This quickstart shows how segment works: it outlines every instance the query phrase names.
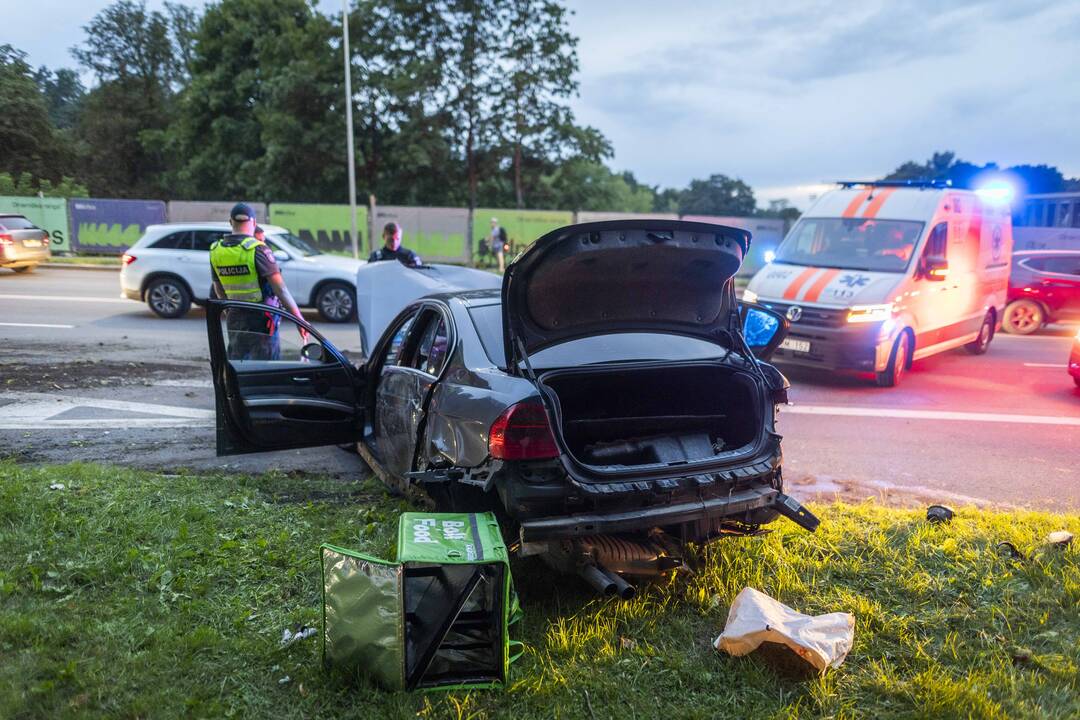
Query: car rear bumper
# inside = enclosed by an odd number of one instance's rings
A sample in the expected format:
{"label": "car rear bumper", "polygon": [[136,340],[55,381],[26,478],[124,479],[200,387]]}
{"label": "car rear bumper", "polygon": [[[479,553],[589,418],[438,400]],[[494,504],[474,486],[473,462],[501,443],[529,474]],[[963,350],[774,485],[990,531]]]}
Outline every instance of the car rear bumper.
{"label": "car rear bumper", "polygon": [[36,265],[48,261],[51,257],[51,253],[47,246],[39,249],[25,248],[16,245],[10,246],[0,247],[0,266],[9,268]]}
{"label": "car rear bumper", "polygon": [[780,494],[775,488],[766,486],[747,488],[714,498],[620,511],[583,513],[521,521],[520,534],[522,543],[539,542],[577,537],[649,530],[656,527],[684,524],[741,515],[752,511],[770,508],[775,505]]}

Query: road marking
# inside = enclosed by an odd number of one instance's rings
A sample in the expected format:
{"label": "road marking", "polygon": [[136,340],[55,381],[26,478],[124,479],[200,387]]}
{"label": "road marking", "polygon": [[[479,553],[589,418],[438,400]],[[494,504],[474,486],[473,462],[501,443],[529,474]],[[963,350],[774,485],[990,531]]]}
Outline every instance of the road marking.
{"label": "road marking", "polygon": [[[177,406],[29,392],[6,392],[5,397],[16,401],[3,406],[3,420],[0,424],[0,430],[104,428],[113,429],[183,427],[209,426],[216,417],[214,410]],[[89,408],[156,415],[161,417],[139,418],[110,417],[70,419],[56,416],[75,408]]]}
{"label": "road marking", "polygon": [[0,326],[19,327],[47,328],[66,329],[73,329],[75,325],[59,324],[27,323],[22,323],[0,322]]}
{"label": "road marking", "polygon": [[903,419],[946,420],[953,421],[986,422],[1070,426],[1080,426],[1080,417],[1067,417],[1032,415],[924,410],[909,410],[889,408],[846,407],[840,406],[791,405],[782,407],[781,413],[830,416],[867,417]]}
{"label": "road marking", "polygon": [[1068,365],[1057,363],[1023,363],[1025,367],[1046,368],[1050,368],[1065,369]]}
{"label": "road marking", "polygon": [[87,302],[104,303],[122,303],[129,304],[133,301],[121,298],[111,298],[95,296],[68,296],[46,295],[4,294],[0,294],[0,299],[10,300],[43,301]]}

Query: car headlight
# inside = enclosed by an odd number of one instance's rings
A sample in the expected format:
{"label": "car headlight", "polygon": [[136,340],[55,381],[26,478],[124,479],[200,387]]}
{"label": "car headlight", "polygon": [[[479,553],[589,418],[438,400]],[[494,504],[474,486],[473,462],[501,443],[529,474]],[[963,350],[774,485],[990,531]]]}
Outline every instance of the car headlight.
{"label": "car headlight", "polygon": [[755,303],[758,301],[758,297],[757,293],[749,289],[745,289],[742,294],[742,301],[747,302]]}
{"label": "car headlight", "polygon": [[887,304],[873,305],[858,305],[850,307],[847,317],[847,322],[852,323],[878,322],[892,319],[894,305],[891,303]]}

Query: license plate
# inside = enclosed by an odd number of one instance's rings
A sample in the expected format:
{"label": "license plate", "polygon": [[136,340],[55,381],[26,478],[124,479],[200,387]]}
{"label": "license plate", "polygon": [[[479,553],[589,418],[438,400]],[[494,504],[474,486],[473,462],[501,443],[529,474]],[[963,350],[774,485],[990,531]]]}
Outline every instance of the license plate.
{"label": "license plate", "polygon": [[811,345],[809,341],[800,340],[789,338],[785,338],[779,346],[780,349],[804,353],[809,353]]}
{"label": "license plate", "polygon": [[23,241],[23,247],[41,247],[41,241],[37,239],[27,239]]}

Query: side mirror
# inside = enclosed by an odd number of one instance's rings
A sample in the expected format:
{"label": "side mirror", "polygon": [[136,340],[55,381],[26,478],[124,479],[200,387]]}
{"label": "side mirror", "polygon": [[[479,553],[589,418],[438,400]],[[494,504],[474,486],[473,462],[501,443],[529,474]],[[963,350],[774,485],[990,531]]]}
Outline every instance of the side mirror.
{"label": "side mirror", "polygon": [[921,259],[920,268],[920,273],[922,277],[929,281],[943,281],[947,278],[949,271],[948,263],[946,259],[938,257],[925,257]]}
{"label": "side mirror", "polygon": [[756,304],[739,301],[739,308],[743,334],[747,344],[756,358],[764,361],[768,360],[787,335],[789,327],[788,321],[779,313]]}
{"label": "side mirror", "polygon": [[310,342],[302,347],[300,353],[302,358],[308,361],[322,363],[326,361],[324,348],[321,343],[315,342]]}
{"label": "side mirror", "polygon": [[273,251],[273,255],[276,261],[280,263],[283,262],[287,262],[291,260],[291,256],[284,251],[280,250]]}

